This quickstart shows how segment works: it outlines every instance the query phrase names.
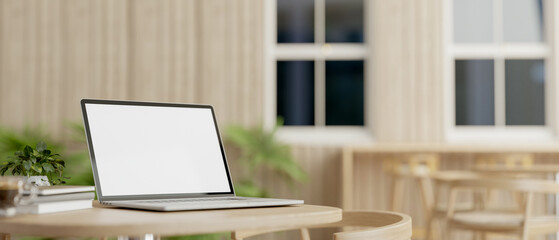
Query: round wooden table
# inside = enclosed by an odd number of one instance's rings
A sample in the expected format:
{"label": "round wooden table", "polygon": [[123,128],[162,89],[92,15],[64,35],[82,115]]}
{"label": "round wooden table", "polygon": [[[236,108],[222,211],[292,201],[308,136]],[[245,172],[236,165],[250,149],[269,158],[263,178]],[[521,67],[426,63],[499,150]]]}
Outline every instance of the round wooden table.
{"label": "round wooden table", "polygon": [[23,215],[7,218],[0,218],[0,233],[4,233],[4,238],[9,238],[10,234],[19,234],[29,236],[60,237],[97,237],[125,235],[130,236],[142,236],[148,234],[168,236],[177,235],[185,235],[224,232],[239,230],[248,230],[289,227],[301,227],[319,224],[336,222],[342,220],[342,213],[341,209],[333,207],[309,205],[296,205],[292,206],[256,208],[171,212],[158,212],[112,208],[103,208],[95,207],[90,209],[39,215]]}

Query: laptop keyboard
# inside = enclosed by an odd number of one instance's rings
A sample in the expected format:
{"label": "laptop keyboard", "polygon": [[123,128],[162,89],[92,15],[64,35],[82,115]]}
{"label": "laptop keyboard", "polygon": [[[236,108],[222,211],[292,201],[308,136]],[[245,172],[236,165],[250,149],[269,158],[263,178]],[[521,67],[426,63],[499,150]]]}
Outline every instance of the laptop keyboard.
{"label": "laptop keyboard", "polygon": [[202,202],[223,201],[238,201],[247,200],[246,198],[232,197],[227,197],[225,198],[194,198],[178,199],[174,199],[154,200],[144,200],[138,201],[136,202],[147,203],[171,203],[192,202]]}

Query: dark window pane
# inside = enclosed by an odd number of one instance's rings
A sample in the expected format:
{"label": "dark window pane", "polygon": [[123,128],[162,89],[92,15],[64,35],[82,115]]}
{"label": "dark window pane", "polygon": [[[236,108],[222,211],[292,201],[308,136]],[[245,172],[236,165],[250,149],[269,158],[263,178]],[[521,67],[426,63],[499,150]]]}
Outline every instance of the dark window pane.
{"label": "dark window pane", "polygon": [[508,0],[503,1],[504,29],[504,40],[508,42],[543,42],[543,33],[544,29],[543,24],[543,9],[542,0]]}
{"label": "dark window pane", "polygon": [[314,42],[314,0],[277,0],[277,43],[291,43]]}
{"label": "dark window pane", "polygon": [[505,67],[506,89],[506,125],[545,125],[545,75],[544,60],[505,60]]}
{"label": "dark window pane", "polygon": [[328,61],[326,64],[326,125],[364,125],[364,86],[363,61]]}
{"label": "dark window pane", "polygon": [[325,3],[326,42],[363,42],[364,24],[364,5],[363,0],[326,0]]}
{"label": "dark window pane", "polygon": [[456,120],[456,125],[494,125],[494,60],[458,60],[455,63],[455,70]]}
{"label": "dark window pane", "polygon": [[493,0],[453,0],[453,7],[454,43],[486,43],[493,42],[493,4],[494,6]]}
{"label": "dark window pane", "polygon": [[277,61],[277,115],[283,117],[285,125],[314,125],[314,62],[310,61]]}

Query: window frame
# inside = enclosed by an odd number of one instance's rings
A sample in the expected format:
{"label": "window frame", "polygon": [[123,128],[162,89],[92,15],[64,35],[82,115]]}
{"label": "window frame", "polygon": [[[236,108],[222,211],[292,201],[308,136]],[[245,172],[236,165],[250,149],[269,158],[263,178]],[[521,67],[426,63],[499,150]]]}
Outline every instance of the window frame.
{"label": "window frame", "polygon": [[[544,40],[540,43],[505,43],[501,42],[503,30],[502,11],[497,7],[502,7],[502,0],[494,0],[494,42],[485,44],[471,43],[455,44],[453,37],[453,0],[444,0],[444,35],[445,49],[444,72],[445,105],[445,140],[451,142],[494,141],[542,141],[547,142],[556,140],[558,125],[557,107],[559,106],[555,93],[559,93],[557,86],[557,65],[556,61],[559,32],[555,23],[559,18],[553,13],[559,13],[557,4],[550,0],[543,0],[544,8]],[[505,100],[505,71],[504,67],[505,61],[515,59],[543,59],[545,67],[545,126],[516,126],[506,125]],[[495,90],[495,125],[489,126],[456,126],[455,69],[455,60],[471,60],[475,59],[487,59],[494,60],[495,68],[494,78]]]}
{"label": "window frame", "polygon": [[[264,1],[264,90],[264,126],[268,129],[275,127],[277,116],[276,61],[292,61],[305,60],[314,61],[315,81],[315,126],[283,126],[278,131],[279,138],[290,143],[297,143],[327,145],[334,145],[339,146],[352,143],[368,143],[373,142],[372,129],[372,109],[368,106],[372,106],[371,99],[372,88],[371,77],[371,61],[369,60],[372,19],[372,4],[367,0],[363,0],[364,6],[364,21],[363,25],[364,43],[325,43],[325,0],[315,0],[314,24],[315,30],[314,35],[315,43],[277,43],[277,0]],[[325,69],[326,61],[355,60],[364,62],[363,74],[364,94],[364,126],[326,126],[326,82]]]}

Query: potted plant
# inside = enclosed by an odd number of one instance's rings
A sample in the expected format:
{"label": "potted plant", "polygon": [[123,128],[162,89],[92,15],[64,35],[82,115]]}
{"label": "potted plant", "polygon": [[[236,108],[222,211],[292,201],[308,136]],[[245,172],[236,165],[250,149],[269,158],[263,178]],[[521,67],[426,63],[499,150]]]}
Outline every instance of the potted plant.
{"label": "potted plant", "polygon": [[43,141],[37,143],[35,150],[27,144],[22,151],[17,151],[14,153],[15,157],[11,157],[8,161],[0,165],[0,175],[4,175],[9,172],[13,175],[19,175],[28,177],[28,182],[33,182],[40,186],[45,185],[65,183],[66,182],[60,179],[64,170],[65,166],[64,160],[60,159],[60,155],[52,153],[52,151],[47,148],[47,144]]}
{"label": "potted plant", "polygon": [[307,180],[307,174],[294,159],[291,153],[290,146],[279,141],[276,136],[277,129],[283,125],[283,119],[278,117],[276,126],[270,130],[265,129],[262,125],[252,128],[247,128],[236,125],[229,126],[226,130],[226,139],[235,147],[239,149],[241,155],[239,159],[243,168],[245,177],[235,184],[236,193],[241,196],[256,197],[268,197],[268,193],[254,182],[253,176],[256,174],[257,168],[266,167],[280,174],[286,183],[291,184],[295,182],[301,182]]}

